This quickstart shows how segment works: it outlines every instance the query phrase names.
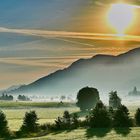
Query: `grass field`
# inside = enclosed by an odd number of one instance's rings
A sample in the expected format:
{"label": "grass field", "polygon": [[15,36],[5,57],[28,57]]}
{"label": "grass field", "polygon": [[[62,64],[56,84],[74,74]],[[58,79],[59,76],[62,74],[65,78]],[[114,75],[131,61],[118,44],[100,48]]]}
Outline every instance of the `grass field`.
{"label": "grass field", "polygon": [[51,103],[40,102],[36,103],[38,102],[0,102],[0,108],[6,115],[8,122],[8,123],[10,130],[15,131],[19,129],[22,123],[25,112],[32,110],[35,110],[39,118],[39,123],[41,124],[49,122],[50,123],[54,122],[54,121],[58,116],[62,116],[63,112],[66,110],[67,110],[72,113],[75,112],[79,111],[79,109],[78,108],[74,106],[74,104],[69,103],[59,104],[55,102]]}
{"label": "grass field", "polygon": [[[72,107],[74,108],[34,108],[31,110],[35,110],[37,112],[39,119],[39,123],[42,124],[48,122],[50,123],[55,121],[54,120],[59,116],[62,116],[63,112],[66,110],[70,111],[71,113],[79,110],[77,109],[79,108],[74,107],[76,108]],[[22,123],[23,118],[25,114],[25,112],[30,111],[30,109],[3,109],[3,112],[6,114],[9,125],[9,128],[13,131],[14,131],[18,130]]]}
{"label": "grass field", "polygon": [[[66,110],[67,110],[71,113],[75,112],[79,112],[79,116],[82,117],[83,117],[88,113],[80,113],[78,108],[73,104],[67,103],[62,106],[57,107],[58,103],[34,103],[28,102],[26,105],[26,102],[6,102],[3,104],[4,103],[0,103],[0,109],[6,114],[10,130],[15,131],[19,129],[22,123],[25,112],[32,110],[34,110],[37,112],[39,119],[39,123],[41,124],[49,122],[50,123],[54,122],[54,121],[58,116],[62,116],[63,112]],[[106,140],[110,139],[117,140],[126,139],[131,140],[131,139],[135,140],[139,140],[140,138],[140,128],[131,128],[131,130],[122,130],[122,132],[118,131],[111,130],[102,130],[96,129],[92,130],[80,129],[69,132],[63,131],[65,132],[52,133],[47,135],[40,138],[31,138],[34,140],[70,140],[74,139],[77,140],[82,139],[80,140],[91,139],[101,139]],[[128,106],[130,112],[130,116],[134,117],[135,112],[138,107],[139,106],[133,105],[134,106],[130,105],[132,106]],[[28,140],[30,138],[28,138],[24,140]]]}
{"label": "grass field", "polygon": [[80,129],[74,130],[70,132],[66,132],[54,133],[49,134],[46,136],[36,138],[28,139],[30,138],[26,139],[19,139],[22,140],[140,140],[140,128],[136,128],[138,127],[134,128],[131,128],[126,130],[125,128],[120,130],[116,132],[115,130],[110,130],[110,131],[106,129],[90,129],[92,130]]}
{"label": "grass field", "polygon": [[[72,104],[72,105],[67,103],[67,104],[60,107],[56,107],[58,103],[34,103],[28,102],[26,105],[26,102],[5,102],[4,104],[0,103],[0,109],[5,113],[8,120],[9,128],[13,131],[15,131],[19,129],[22,123],[25,112],[32,110],[35,110],[37,112],[39,119],[39,123],[42,124],[47,122],[52,123],[58,116],[62,116],[63,112],[66,110],[67,110],[71,113],[75,112],[79,112],[79,108],[78,108]],[[133,117],[138,106],[129,106],[130,116]],[[85,113],[79,113],[80,118],[81,117],[83,117],[87,114]],[[2,109],[1,107],[2,104]],[[64,106],[66,107],[63,107]]]}
{"label": "grass field", "polygon": [[65,103],[51,102],[34,102],[26,101],[28,102],[23,101],[25,102],[20,101],[16,102],[17,101],[0,101],[0,106],[1,110],[3,108],[31,108],[35,107],[42,108],[58,107],[56,108],[61,107],[72,107],[76,105],[73,103],[63,102]]}

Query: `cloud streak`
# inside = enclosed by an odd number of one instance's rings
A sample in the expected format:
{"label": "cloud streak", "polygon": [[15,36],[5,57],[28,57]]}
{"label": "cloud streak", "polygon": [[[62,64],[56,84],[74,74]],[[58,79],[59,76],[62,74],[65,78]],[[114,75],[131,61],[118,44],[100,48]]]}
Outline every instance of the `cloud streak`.
{"label": "cloud streak", "polygon": [[[8,28],[0,27],[0,32],[9,33],[26,34],[24,35],[36,36],[46,38],[52,38],[59,39],[63,38],[64,39],[63,41],[68,41],[70,40],[65,40],[66,39],[78,39],[95,40],[116,40],[131,41],[135,41],[140,42],[140,36],[136,35],[125,35],[121,37],[119,35],[115,34],[111,34],[97,33],[78,32],[74,32],[60,31],[54,31],[44,30],[28,29],[12,29]],[[74,42],[71,41],[71,43],[81,43],[76,41],[75,42],[73,41]],[[85,45],[91,45],[89,44],[82,44]]]}
{"label": "cloud streak", "polygon": [[[136,46],[140,41],[140,36],[125,36],[121,38],[116,35],[112,34],[93,33],[79,32],[56,31],[41,30],[27,29],[13,29],[0,27],[0,33],[14,33],[28,36],[39,37],[39,39],[27,42],[15,44],[13,46],[12,42],[11,45],[6,47],[0,47],[0,53],[1,57],[0,62],[1,67],[0,69],[1,77],[0,86],[3,87],[11,85],[11,83],[17,84],[20,83],[29,83],[40,77],[44,76],[59,69],[62,69],[68,66],[73,62],[81,58],[88,58],[97,54],[111,54],[116,55],[119,53],[125,52],[128,48],[129,49],[135,46],[128,43],[127,47],[118,42],[110,41],[111,40],[126,40],[124,41],[130,40],[137,41]],[[102,41],[95,41],[100,40]]]}

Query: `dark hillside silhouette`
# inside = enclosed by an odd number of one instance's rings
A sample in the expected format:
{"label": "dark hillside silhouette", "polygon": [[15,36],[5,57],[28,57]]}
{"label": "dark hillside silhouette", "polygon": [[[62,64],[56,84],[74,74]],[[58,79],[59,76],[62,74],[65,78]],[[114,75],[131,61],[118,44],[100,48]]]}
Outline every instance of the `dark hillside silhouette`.
{"label": "dark hillside silhouette", "polygon": [[[20,87],[17,89],[11,91],[7,91],[7,93],[22,94],[35,94],[33,95],[42,94],[48,94],[50,93],[56,95],[61,94],[59,95],[64,95],[74,93],[82,87],[86,85],[92,86],[93,85],[99,89],[102,89],[104,92],[110,90],[110,87],[125,91],[126,90],[134,85],[139,86],[138,83],[140,83],[140,77],[139,73],[140,69],[139,63],[140,59],[140,48],[137,48],[132,50],[128,52],[117,56],[105,55],[97,55],[91,58],[87,59],[81,59],[75,62],[70,66],[69,67],[62,70],[59,70],[47,76],[43,77],[28,85],[24,85]],[[108,79],[107,81],[105,80]]]}

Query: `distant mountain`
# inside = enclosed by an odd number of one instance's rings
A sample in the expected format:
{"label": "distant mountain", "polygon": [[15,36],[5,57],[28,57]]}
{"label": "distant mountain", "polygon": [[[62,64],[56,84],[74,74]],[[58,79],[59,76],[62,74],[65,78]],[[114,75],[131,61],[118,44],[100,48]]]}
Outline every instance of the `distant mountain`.
{"label": "distant mountain", "polygon": [[6,93],[14,91],[22,87],[23,86],[25,85],[14,85],[6,89],[0,91],[0,93]]}
{"label": "distant mountain", "polygon": [[10,90],[7,90],[7,93],[12,94],[22,94],[41,95],[49,95],[47,96],[56,95],[61,95],[76,94],[80,88],[87,86],[91,86],[95,87],[99,89],[101,93],[107,93],[112,90],[117,90],[123,93],[128,92],[130,88],[136,86],[140,89],[140,63],[139,65],[140,59],[140,48],[137,48],[132,50],[128,52],[117,56],[105,55],[97,55],[89,59],[81,59],[75,62],[70,66],[69,67],[62,70],[59,70],[47,76],[43,77],[32,83],[28,85],[23,85],[18,88]]}

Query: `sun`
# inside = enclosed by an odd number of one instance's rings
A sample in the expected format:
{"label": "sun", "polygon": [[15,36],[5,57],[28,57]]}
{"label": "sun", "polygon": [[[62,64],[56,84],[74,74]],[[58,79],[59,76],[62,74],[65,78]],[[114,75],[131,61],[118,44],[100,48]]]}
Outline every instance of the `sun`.
{"label": "sun", "polygon": [[110,25],[116,32],[118,36],[124,36],[124,35],[126,31],[133,22],[134,18],[134,7],[131,5],[122,3],[118,3],[116,4],[112,4],[110,9],[109,10],[107,17],[108,22]]}

